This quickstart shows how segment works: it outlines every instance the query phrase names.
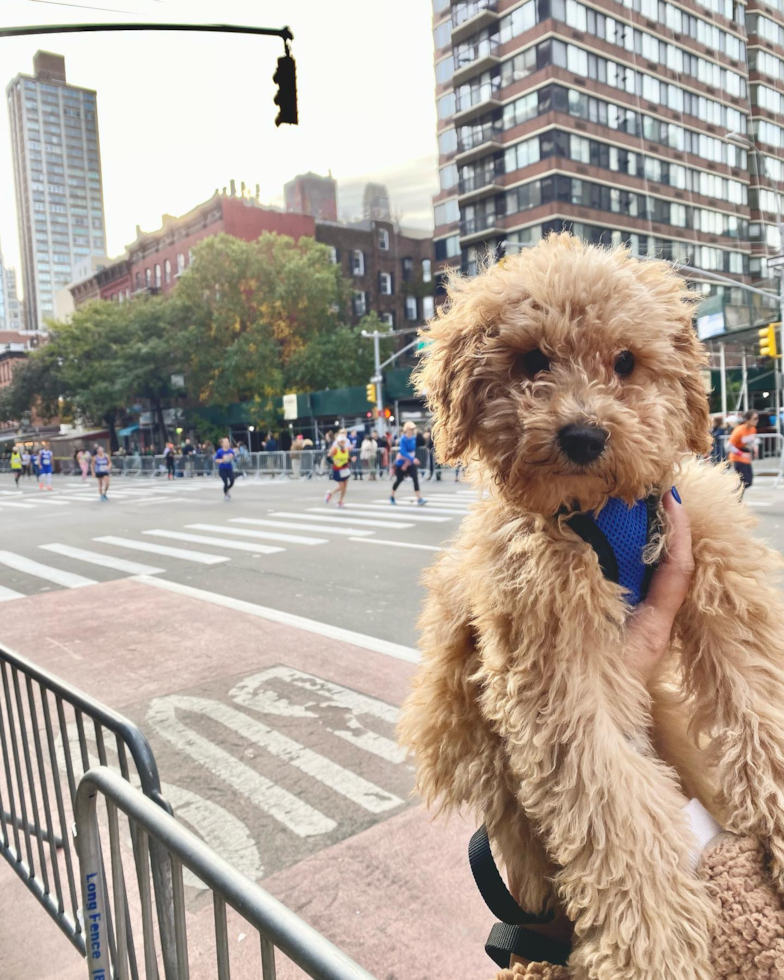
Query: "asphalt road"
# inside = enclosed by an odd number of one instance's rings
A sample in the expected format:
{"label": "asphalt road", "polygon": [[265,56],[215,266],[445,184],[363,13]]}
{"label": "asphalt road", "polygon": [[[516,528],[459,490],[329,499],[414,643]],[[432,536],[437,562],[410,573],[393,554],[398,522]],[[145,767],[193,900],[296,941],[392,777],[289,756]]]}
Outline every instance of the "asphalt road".
{"label": "asphalt road", "polygon": [[[23,481],[23,492],[15,495],[10,475],[0,486],[0,549],[24,560],[13,565],[0,562],[0,586],[27,596],[67,586],[32,575],[28,560],[99,582],[120,578],[127,572],[91,563],[58,549],[80,548],[108,559],[121,559],[160,568],[167,580],[285,611],[410,646],[415,645],[415,623],[421,601],[420,573],[455,532],[470,496],[454,479],[423,484],[430,499],[429,507],[413,509],[410,483],[401,486],[396,510],[388,503],[389,481],[350,481],[345,512],[323,503],[327,481],[237,480],[230,504],[224,503],[218,479],[114,479],[107,502],[100,501],[93,480],[84,487],[78,479],[56,478],[52,492],[39,492],[33,480]],[[212,565],[155,551],[138,551],[136,547],[172,549],[224,559]],[[122,543],[97,540],[105,537],[122,538]],[[201,538],[197,541],[177,537],[184,534]]]}

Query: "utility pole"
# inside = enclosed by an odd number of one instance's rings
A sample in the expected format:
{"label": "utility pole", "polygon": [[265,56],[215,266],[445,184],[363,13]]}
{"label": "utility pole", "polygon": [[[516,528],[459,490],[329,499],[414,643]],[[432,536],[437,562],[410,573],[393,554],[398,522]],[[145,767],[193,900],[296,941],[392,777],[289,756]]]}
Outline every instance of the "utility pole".
{"label": "utility pole", "polygon": [[383,412],[383,380],[382,369],[419,342],[417,339],[402,348],[381,364],[380,357],[380,339],[384,338],[407,335],[413,332],[418,332],[418,328],[409,328],[404,330],[394,331],[362,331],[361,336],[365,338],[372,338],[374,342],[374,373],[369,380],[376,387],[376,404],[378,415],[378,429],[380,436],[386,433],[386,422]]}
{"label": "utility pole", "polygon": [[727,395],[726,372],[726,367],[725,344],[720,344],[720,362],[721,384],[721,394],[722,418],[726,420],[727,414]]}

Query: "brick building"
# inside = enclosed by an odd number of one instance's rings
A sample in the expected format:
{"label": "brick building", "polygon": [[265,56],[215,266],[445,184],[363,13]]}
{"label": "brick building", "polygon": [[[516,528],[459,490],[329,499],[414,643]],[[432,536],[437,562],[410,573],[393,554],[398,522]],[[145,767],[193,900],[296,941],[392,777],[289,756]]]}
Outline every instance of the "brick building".
{"label": "brick building", "polygon": [[384,322],[396,329],[420,324],[433,313],[435,285],[433,278],[433,241],[430,233],[397,228],[393,222],[364,220],[350,224],[322,221],[316,222],[316,240],[332,248],[333,261],[340,265],[344,276],[353,285],[349,319],[355,324],[366,314],[375,311]]}
{"label": "brick building", "polygon": [[28,357],[28,345],[25,341],[30,339],[20,337],[17,341],[5,342],[4,336],[13,336],[9,333],[4,333],[0,338],[0,388],[7,386],[11,382],[14,370]]}
{"label": "brick building", "polygon": [[137,239],[127,247],[127,257],[107,266],[88,279],[74,285],[71,290],[77,308],[95,298],[124,301],[137,293],[166,293],[174,287],[180,274],[190,265],[193,247],[201,240],[222,233],[247,241],[254,241],[267,231],[287,235],[296,240],[304,236],[314,236],[315,224],[313,217],[300,214],[286,213],[262,207],[256,199],[236,197],[217,193],[210,199],[179,218],[164,214],[161,228],[153,232],[143,232],[137,227]]}

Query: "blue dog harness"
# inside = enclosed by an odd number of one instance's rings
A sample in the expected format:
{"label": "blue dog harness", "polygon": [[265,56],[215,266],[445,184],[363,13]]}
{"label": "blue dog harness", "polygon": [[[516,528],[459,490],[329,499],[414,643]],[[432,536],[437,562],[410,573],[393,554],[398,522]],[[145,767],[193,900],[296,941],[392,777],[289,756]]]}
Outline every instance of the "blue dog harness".
{"label": "blue dog harness", "polygon": [[660,528],[657,513],[658,497],[651,495],[647,498],[636,501],[630,508],[619,498],[610,498],[596,517],[593,512],[577,513],[566,518],[569,526],[594,549],[605,578],[622,586],[627,592],[626,598],[630,605],[635,606],[645,598],[656,565],[644,564],[642,558],[643,550]]}

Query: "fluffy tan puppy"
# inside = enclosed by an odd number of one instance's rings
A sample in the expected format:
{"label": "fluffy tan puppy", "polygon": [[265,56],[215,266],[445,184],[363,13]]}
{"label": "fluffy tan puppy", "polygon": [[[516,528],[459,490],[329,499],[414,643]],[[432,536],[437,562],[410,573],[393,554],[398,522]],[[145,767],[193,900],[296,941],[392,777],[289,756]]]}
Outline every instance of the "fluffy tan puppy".
{"label": "fluffy tan puppy", "polygon": [[[768,849],[779,890],[784,883],[784,605],[770,578],[779,557],[749,535],[752,519],[740,502],[736,475],[695,459],[709,449],[707,402],[700,374],[705,353],[693,330],[693,296],[666,264],[636,260],[628,252],[587,246],[561,234],[472,278],[452,280],[449,305],[426,334],[432,342],[417,377],[434,413],[437,452],[444,463],[464,462],[483,494],[463,523],[458,539],[427,574],[428,597],[421,622],[423,663],[403,712],[400,736],[416,755],[419,791],[429,805],[447,810],[466,806],[488,829],[524,908],[533,912],[560,904],[575,926],[570,972],[577,980],[710,980],[709,937],[715,909],[689,867],[691,837],[682,812],[682,793],[695,794],[733,831],[758,836]],[[600,509],[610,496],[633,502],[676,485],[691,520],[696,571],[663,668],[676,693],[659,684],[646,691],[623,662],[624,627],[631,610],[622,588],[603,577],[595,554],[558,511]],[[666,547],[666,517],[659,506],[664,532],[648,547],[645,560],[654,561]]]}

